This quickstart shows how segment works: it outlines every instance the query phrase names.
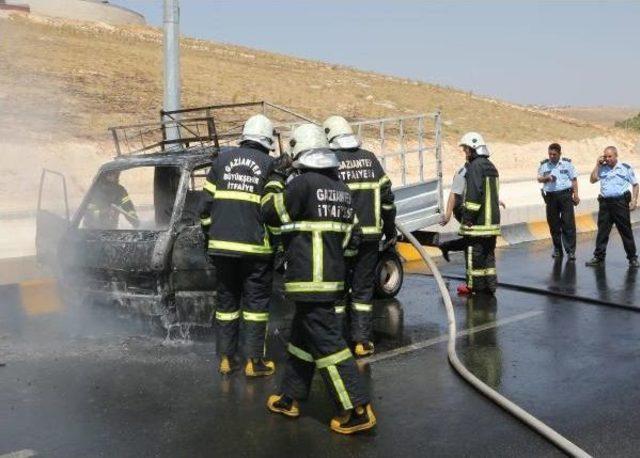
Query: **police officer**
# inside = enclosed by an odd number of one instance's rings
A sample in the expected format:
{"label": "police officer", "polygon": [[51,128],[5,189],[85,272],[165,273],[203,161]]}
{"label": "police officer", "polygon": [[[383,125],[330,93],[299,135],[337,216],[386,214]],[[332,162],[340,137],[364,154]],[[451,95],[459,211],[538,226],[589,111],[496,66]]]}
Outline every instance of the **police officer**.
{"label": "police officer", "polygon": [[563,245],[570,261],[575,261],[576,233],[574,206],[579,204],[577,173],[570,159],[561,157],[561,146],[557,143],[552,143],[548,148],[548,158],[542,161],[538,170],[538,182],[543,184],[542,193],[546,206],[546,216],[554,247],[552,258],[563,257]]}
{"label": "police officer", "polygon": [[604,263],[609,236],[613,224],[615,224],[621,237],[630,267],[635,268],[639,267],[634,236],[631,225],[630,212],[636,209],[639,189],[639,185],[632,167],[626,163],[619,162],[617,150],[614,146],[608,146],[604,151],[603,155],[599,157],[590,177],[591,184],[600,181],[600,193],[598,197],[599,206],[598,219],[598,227],[594,257],[585,264],[589,266],[598,266]]}
{"label": "police officer", "polygon": [[475,132],[469,132],[462,137],[460,144],[467,158],[466,187],[463,203],[462,220],[459,233],[467,238],[466,285],[461,285],[458,289],[459,294],[467,294],[478,291],[495,292],[497,280],[496,273],[495,254],[496,240],[500,232],[500,213],[498,191],[499,174],[496,168],[488,158],[489,151],[484,140],[481,135]]}
{"label": "police officer", "polygon": [[84,226],[91,229],[117,229],[120,214],[122,214],[133,227],[139,227],[139,219],[136,210],[126,189],[119,182],[119,171],[107,171],[98,179],[87,206],[87,211],[84,221]]}
{"label": "police officer", "polygon": [[396,211],[390,179],[385,173],[379,161],[373,153],[361,148],[361,141],[354,133],[350,125],[342,116],[331,116],[324,121],[323,126],[331,148],[335,153],[340,163],[338,173],[340,177],[352,193],[353,203],[363,234],[357,253],[349,258],[348,264],[350,293],[346,306],[339,306],[338,312],[349,313],[350,329],[350,336],[355,345],[355,356],[366,356],[374,353],[374,345],[372,339],[372,315],[375,275],[375,270],[379,255],[379,242],[384,234],[387,246],[395,244],[396,238],[395,219]]}
{"label": "police officer", "polygon": [[312,124],[303,124],[294,130],[290,143],[298,175],[286,182],[277,171],[269,182],[280,182],[269,186],[263,209],[264,220],[271,227],[277,227],[282,235],[287,263],[284,288],[288,297],[296,303],[288,348],[289,356],[279,393],[269,397],[267,407],[272,412],[295,418],[300,415],[298,401],[308,398],[315,369],[320,371],[331,394],[345,414],[331,420],[330,429],[341,434],[349,434],[373,428],[376,423],[369,396],[350,350],[344,340],[335,310],[335,302],[344,295],[346,272],[344,250],[356,248],[359,231],[356,225],[351,193],[338,176],[338,159],[330,149],[322,128]]}
{"label": "police officer", "polygon": [[265,359],[265,338],[272,285],[272,249],[267,232],[261,218],[261,203],[268,172],[273,159],[269,155],[269,151],[274,149],[273,125],[269,119],[262,115],[255,115],[248,119],[244,126],[239,148],[221,149],[213,162],[204,186],[211,198],[207,209],[202,216],[208,230],[208,252],[216,268],[217,305],[215,320],[217,328],[217,351],[220,359],[219,372],[225,375],[235,370],[241,317],[244,322],[244,354],[246,358],[245,375],[251,377],[272,375],[275,369],[274,363]]}

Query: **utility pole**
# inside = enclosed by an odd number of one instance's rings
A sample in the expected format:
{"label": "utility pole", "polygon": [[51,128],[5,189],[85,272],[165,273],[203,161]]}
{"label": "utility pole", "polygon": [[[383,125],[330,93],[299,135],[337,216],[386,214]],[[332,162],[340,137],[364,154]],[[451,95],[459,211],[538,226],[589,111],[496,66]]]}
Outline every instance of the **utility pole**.
{"label": "utility pole", "polygon": [[[179,110],[181,89],[180,78],[180,58],[179,35],[179,0],[164,0],[164,17],[163,21],[164,27],[164,98],[163,109],[166,111]],[[167,139],[174,140],[179,138],[179,131],[177,126],[166,130]]]}

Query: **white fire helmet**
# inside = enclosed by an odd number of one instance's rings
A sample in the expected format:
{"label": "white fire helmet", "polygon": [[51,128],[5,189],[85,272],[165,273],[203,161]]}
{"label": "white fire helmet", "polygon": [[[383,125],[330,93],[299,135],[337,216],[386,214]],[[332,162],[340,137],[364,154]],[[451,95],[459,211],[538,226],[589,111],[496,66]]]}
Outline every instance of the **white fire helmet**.
{"label": "white fire helmet", "polygon": [[240,142],[241,143],[245,141],[254,141],[260,144],[270,150],[274,150],[275,148],[273,123],[265,116],[261,114],[257,114],[252,116],[245,122]]}
{"label": "white fire helmet", "polygon": [[330,149],[354,149],[361,146],[361,141],[354,133],[350,124],[342,116],[331,116],[324,121],[323,125],[324,131],[330,144]]}
{"label": "white fire helmet", "polygon": [[339,164],[337,157],[329,148],[327,139],[321,127],[314,124],[303,124],[294,129],[289,143],[291,148],[291,155],[295,160],[293,164],[295,168],[319,169],[338,168]]}
{"label": "white fire helmet", "polygon": [[489,156],[490,154],[482,135],[476,132],[467,132],[461,139],[459,143],[460,146],[467,146],[474,149],[478,155],[483,156]]}

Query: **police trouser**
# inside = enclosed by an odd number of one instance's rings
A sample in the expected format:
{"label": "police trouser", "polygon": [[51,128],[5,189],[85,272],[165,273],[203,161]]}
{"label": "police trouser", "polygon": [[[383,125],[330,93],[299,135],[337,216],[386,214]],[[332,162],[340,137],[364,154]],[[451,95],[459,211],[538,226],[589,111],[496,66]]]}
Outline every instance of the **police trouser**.
{"label": "police trouser", "polygon": [[475,291],[485,291],[493,293],[496,289],[497,280],[495,256],[496,236],[487,236],[485,237],[467,237],[466,270],[467,285]]}
{"label": "police trouser", "polygon": [[554,247],[557,250],[562,251],[564,242],[564,248],[567,253],[575,253],[576,245],[576,230],[574,209],[574,205],[572,197],[572,189],[568,189],[563,191],[553,192],[547,192],[545,197],[546,209],[546,216]]}
{"label": "police trouser", "polygon": [[607,198],[599,197],[598,229],[596,240],[596,248],[593,255],[598,258],[604,258],[606,255],[606,250],[610,234],[613,224],[615,224],[622,239],[623,245],[628,259],[634,259],[637,255],[633,232],[631,225],[629,204],[630,198],[629,194],[614,198]]}
{"label": "police trouser", "polygon": [[215,319],[217,330],[217,354],[231,356],[237,353],[238,347],[240,324],[240,319],[243,319],[244,341],[244,356],[248,358],[259,358],[264,356],[265,350],[265,338],[269,314],[268,311],[272,288],[272,260],[271,256],[263,257],[238,257],[212,256],[216,271],[217,291],[217,301]]}
{"label": "police trouser", "polygon": [[348,276],[346,282],[351,293],[347,295],[346,308],[340,305],[335,307],[340,319],[347,313],[350,326],[350,338],[355,342],[372,341],[372,316],[375,276],[375,270],[379,255],[379,241],[364,241],[359,245],[357,255],[347,259]]}
{"label": "police trouser", "polygon": [[288,349],[289,354],[281,389],[282,393],[296,400],[303,400],[308,398],[315,369],[319,370],[338,407],[347,410],[369,402],[369,395],[351,352],[342,336],[340,325],[334,309],[334,303],[322,302],[296,302],[296,306]]}

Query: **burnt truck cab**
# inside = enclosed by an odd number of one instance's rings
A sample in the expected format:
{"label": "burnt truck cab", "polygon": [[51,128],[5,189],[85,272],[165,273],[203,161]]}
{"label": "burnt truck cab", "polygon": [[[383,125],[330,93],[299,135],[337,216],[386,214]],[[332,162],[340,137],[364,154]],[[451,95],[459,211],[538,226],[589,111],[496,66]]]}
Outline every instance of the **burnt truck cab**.
{"label": "burnt truck cab", "polygon": [[[71,218],[64,175],[43,169],[39,192],[36,231],[36,251],[40,262],[51,267],[58,277],[63,291],[84,302],[109,303],[158,318],[166,329],[177,324],[211,327],[215,310],[215,270],[206,253],[206,242],[200,219],[204,181],[214,158],[228,149],[236,148],[244,120],[259,111],[274,121],[277,140],[275,156],[282,152],[280,135],[288,136],[293,128],[301,123],[314,121],[289,109],[265,101],[202,107],[161,113],[162,118],[159,122],[109,128],[114,138],[117,157],[101,167]],[[442,210],[440,116],[435,113],[434,147],[427,146],[425,115],[358,121],[351,123],[369,149],[375,152],[395,184],[397,219],[411,232],[436,223]],[[403,266],[396,250],[381,246],[375,281],[376,295],[381,298],[393,298],[399,291],[403,282]],[[107,217],[95,217],[96,208],[101,206]],[[62,190],[64,199],[56,198],[52,188]],[[426,177],[431,166],[437,173]]]}
{"label": "burnt truck cab", "polygon": [[[121,156],[101,167],[85,197],[64,231],[59,231],[59,242],[46,240],[47,228],[39,224],[37,241],[39,256],[43,262],[47,250],[41,245],[56,246],[54,257],[57,261],[61,286],[88,301],[114,303],[147,315],[160,317],[169,324],[177,322],[210,326],[214,309],[215,271],[206,254],[205,237],[201,228],[199,210],[202,199],[202,184],[213,158],[219,152],[217,147],[194,147],[166,153],[132,156]],[[133,224],[115,208],[115,223],[103,226],[89,223],[93,204],[106,176],[119,176],[119,186],[126,191],[126,200],[132,202],[138,220]]]}

